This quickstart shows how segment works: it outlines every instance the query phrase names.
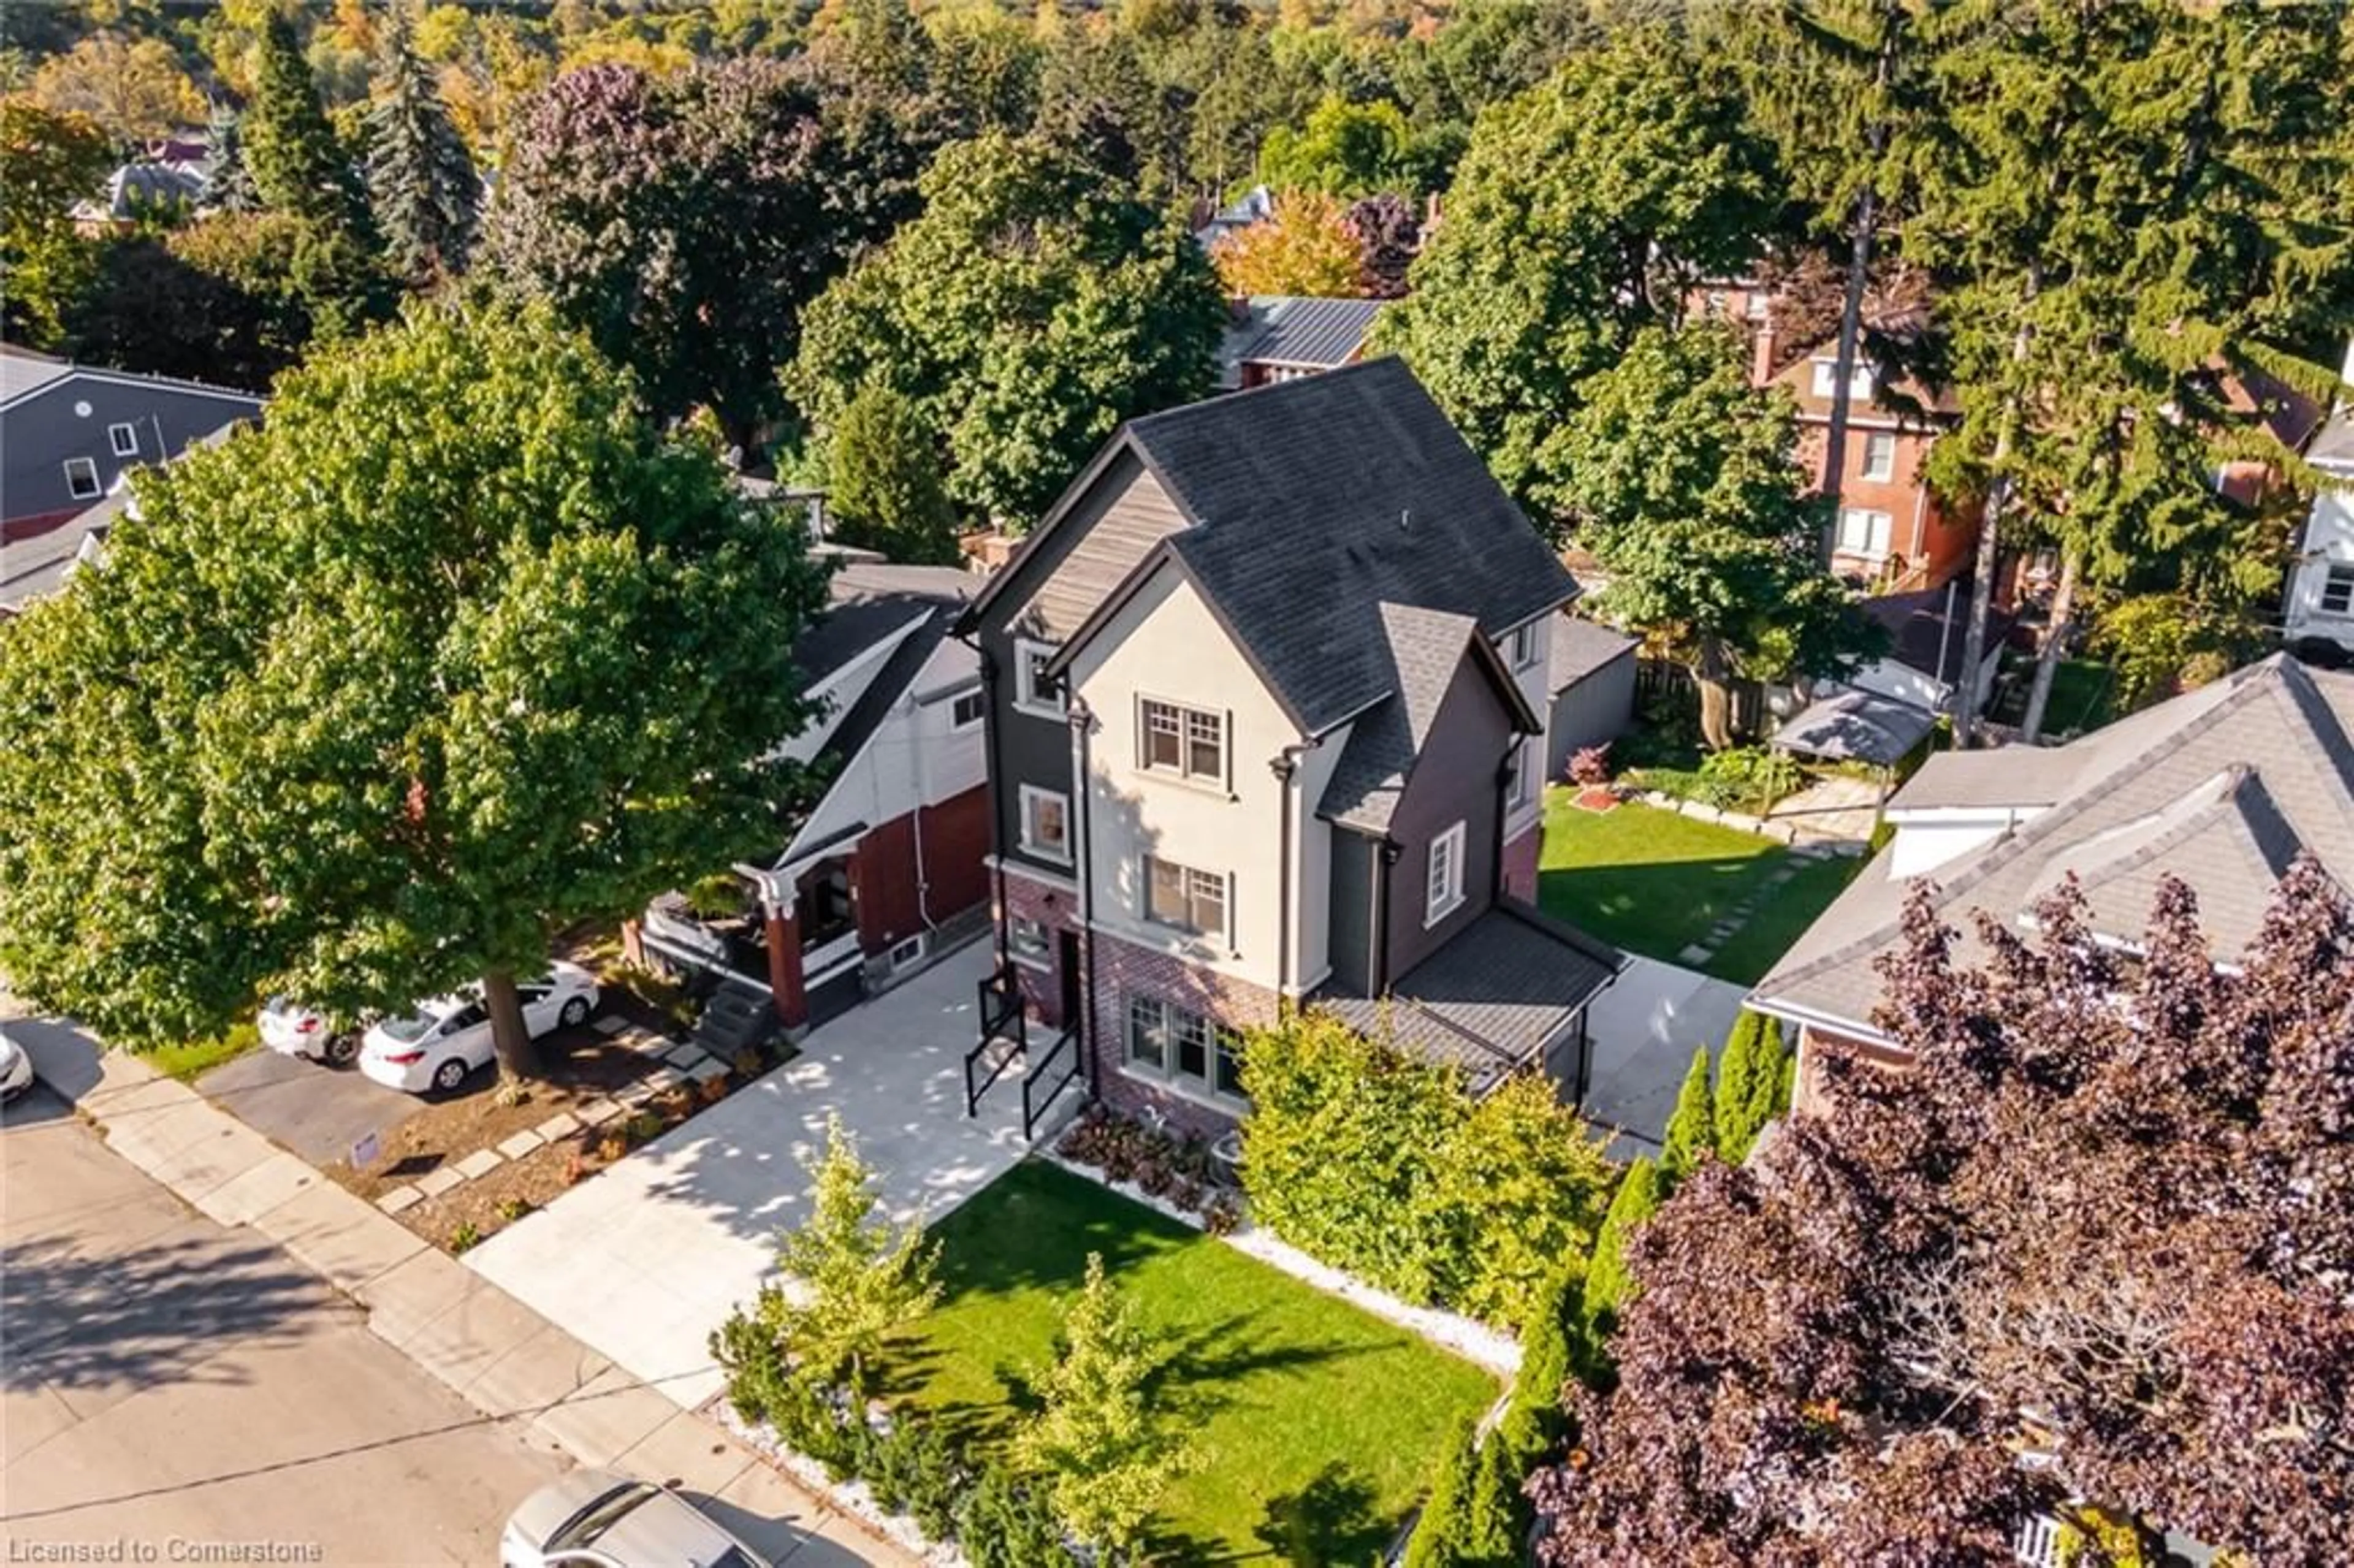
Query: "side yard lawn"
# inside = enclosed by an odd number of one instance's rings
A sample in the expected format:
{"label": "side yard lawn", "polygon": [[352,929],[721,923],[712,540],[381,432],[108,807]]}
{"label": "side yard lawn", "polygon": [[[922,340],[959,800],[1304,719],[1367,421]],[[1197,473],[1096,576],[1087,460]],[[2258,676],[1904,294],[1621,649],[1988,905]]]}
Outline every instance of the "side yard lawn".
{"label": "side yard lawn", "polygon": [[1744,924],[1700,968],[1719,979],[1745,984],[1760,978],[1841,889],[1863,863],[1857,857],[1810,860],[1769,839],[1633,802],[1599,814],[1576,807],[1571,789],[1549,789],[1539,900],[1546,912],[1626,949],[1673,964],[1724,918],[1746,909]]}
{"label": "side yard lawn", "polygon": [[1034,1372],[1053,1356],[1058,1302],[1078,1289],[1089,1251],[1097,1252],[1166,1357],[1161,1394],[1185,1432],[1189,1463],[1163,1497],[1157,1535],[1161,1553],[1174,1560],[1363,1563],[1382,1548],[1418,1499],[1443,1439],[1458,1419],[1484,1409],[1500,1392],[1489,1373],[1213,1239],[1052,1165],[1034,1160],[1019,1166],[940,1222],[942,1303],[885,1372],[890,1393],[936,1411],[980,1444],[1002,1440]]}

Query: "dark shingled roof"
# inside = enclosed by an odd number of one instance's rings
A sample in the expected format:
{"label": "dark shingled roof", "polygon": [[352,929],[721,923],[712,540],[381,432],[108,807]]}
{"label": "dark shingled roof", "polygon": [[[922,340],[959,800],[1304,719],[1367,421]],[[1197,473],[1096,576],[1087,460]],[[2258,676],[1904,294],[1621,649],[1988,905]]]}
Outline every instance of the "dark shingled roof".
{"label": "dark shingled roof", "polygon": [[[2034,904],[2073,871],[2085,890],[2095,932],[2128,945],[2141,940],[2158,878],[2170,873],[2192,887],[2213,953],[2223,962],[2237,959],[2257,934],[2276,882],[2298,852],[2310,853],[2343,888],[2354,883],[2354,674],[2317,671],[2279,655],[2061,747],[1938,756],[1890,802],[1890,810],[2016,806],[2028,815],[1992,842],[1928,871],[1942,917],[1960,931],[1961,962],[1984,956],[1968,915],[1981,909],[2006,924],[2027,925]],[[1899,946],[1897,921],[1910,882],[1892,875],[1893,848],[1877,857],[1757,985],[1750,1001],[1763,1011],[1840,1022],[1865,1035],[1882,987],[1872,960]]]}
{"label": "dark shingled roof", "polygon": [[1628,656],[1639,647],[1639,640],[1580,616],[1565,614],[1556,618],[1552,629],[1548,663],[1548,692],[1554,696],[1618,658]]}
{"label": "dark shingled roof", "polygon": [[1349,739],[1316,808],[1320,815],[1362,831],[1384,832],[1455,674],[1477,631],[1470,618],[1384,603],[1378,608],[1385,641],[1394,670],[1394,694],[1352,726]]}
{"label": "dark shingled roof", "polygon": [[[1857,609],[1889,634],[1890,657],[1956,690],[1967,684],[1961,677],[1973,597],[1967,578],[1956,578],[1950,587],[1874,596],[1859,600]],[[1996,607],[1988,611],[1985,646],[1988,651],[1998,650],[2008,637],[2017,617]]]}
{"label": "dark shingled roof", "polygon": [[829,581],[829,608],[794,644],[794,663],[805,681],[814,683],[833,673],[924,612],[939,609],[960,610],[978,586],[974,577],[957,568],[850,561],[842,566]]}
{"label": "dark shingled roof", "polygon": [[1626,961],[1619,953],[1517,901],[1505,899],[1473,921],[1378,998],[1328,991],[1313,999],[1355,1030],[1426,1060],[1462,1068],[1474,1093],[1480,1092],[1532,1058],[1575,1020],[1581,1009],[1611,982]]}
{"label": "dark shingled roof", "polygon": [[1467,617],[1491,639],[1567,601],[1577,592],[1574,580],[1401,361],[1386,357],[1137,419],[1127,434],[1193,522],[1163,544],[1180,556],[1298,723],[1320,732],[1392,694],[1397,678],[1380,607],[1393,605]]}

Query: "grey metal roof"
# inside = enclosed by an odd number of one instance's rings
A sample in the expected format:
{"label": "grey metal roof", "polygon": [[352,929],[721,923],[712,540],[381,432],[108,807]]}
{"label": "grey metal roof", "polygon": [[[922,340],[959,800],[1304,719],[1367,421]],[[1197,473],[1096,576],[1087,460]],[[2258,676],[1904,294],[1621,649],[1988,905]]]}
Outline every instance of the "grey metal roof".
{"label": "grey metal roof", "polygon": [[[2279,655],[2058,748],[2007,748],[1967,768],[1970,804],[2050,804],[1990,843],[1928,873],[1943,918],[1961,931],[1960,961],[1972,962],[1981,952],[1967,916],[1980,909],[2007,924],[2021,924],[2039,897],[2073,870],[2086,889],[2095,932],[2127,944],[2140,940],[2158,876],[2171,873],[2193,888],[2213,953],[2226,962],[2239,956],[2257,932],[2280,873],[2298,851],[2308,853],[2344,887],[2354,880],[2354,675],[2314,670]],[[1891,853],[1881,854],[1755,987],[1751,1001],[1764,1010],[1839,1021],[1865,1034],[1882,988],[1872,960],[1899,946],[1897,921],[1908,884],[1890,875]],[[1906,789],[1892,805],[1945,805],[1956,791]],[[2008,760],[2011,800],[1990,800]]]}
{"label": "grey metal roof", "polygon": [[1578,615],[1564,614],[1554,619],[1549,645],[1548,693],[1554,696],[1618,658],[1628,656],[1639,647],[1639,640]]}
{"label": "grey metal roof", "polygon": [[1856,760],[1883,767],[1893,766],[1922,741],[1935,726],[1935,715],[1916,705],[1853,687],[1814,703],[1778,727],[1770,738],[1776,749],[1834,760]]}
{"label": "grey metal roof", "polygon": [[1313,998],[1352,1028],[1428,1061],[1460,1067],[1475,1093],[1490,1086],[1511,1070],[1530,1061],[1576,1021],[1579,1013],[1624,968],[1621,954],[1519,902],[1506,898],[1473,921],[1378,998],[1326,991]]}
{"label": "grey metal roof", "polygon": [[1368,334],[1387,302],[1380,300],[1278,295],[1250,296],[1243,319],[1230,326],[1221,344],[1220,362],[1233,386],[1243,365],[1255,364],[1328,370],[1351,363],[1363,352]]}
{"label": "grey metal roof", "polygon": [[1380,606],[1394,605],[1469,618],[1489,639],[1569,601],[1576,583],[1400,360],[1385,357],[1136,419],[1127,434],[1193,523],[1161,545],[1179,556],[1298,723],[1318,733],[1393,693],[1397,676]]}

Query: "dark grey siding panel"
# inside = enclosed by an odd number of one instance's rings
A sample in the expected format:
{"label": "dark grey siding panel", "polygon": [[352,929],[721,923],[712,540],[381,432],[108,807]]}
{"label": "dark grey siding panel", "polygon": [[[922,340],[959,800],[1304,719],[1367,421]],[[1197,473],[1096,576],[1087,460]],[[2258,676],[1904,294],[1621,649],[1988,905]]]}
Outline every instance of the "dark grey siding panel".
{"label": "dark grey siding panel", "polygon": [[[111,490],[125,468],[154,465],[233,421],[257,416],[260,399],[227,391],[214,395],[170,384],[106,379],[71,373],[0,415],[0,519],[77,514],[96,501],[72,495],[63,466],[69,458],[89,458],[95,466],[101,496]],[[109,433],[113,425],[129,425],[135,453],[116,454]]]}
{"label": "dark grey siding panel", "polygon": [[1548,779],[1558,782],[1564,778],[1570,757],[1582,747],[1607,743],[1625,733],[1632,722],[1637,674],[1635,650],[1630,648],[1561,691],[1553,700],[1549,737]]}
{"label": "dark grey siding panel", "polygon": [[[1495,896],[1496,840],[1501,809],[1500,764],[1513,734],[1509,709],[1488,676],[1466,650],[1391,821],[1390,835],[1403,852],[1391,874],[1388,980],[1393,983],[1492,905]],[[1466,823],[1464,901],[1454,912],[1431,927],[1423,924],[1430,846],[1436,837],[1458,820]]]}
{"label": "dark grey siding panel", "polygon": [[1028,607],[1029,619],[1053,641],[1066,639],[1120,585],[1158,542],[1186,525],[1184,517],[1161,486],[1130,455],[1123,454],[1104,472],[1080,514],[1069,517],[1060,530],[1071,542],[1066,554],[1032,594]]}
{"label": "dark grey siding panel", "polygon": [[1370,991],[1373,929],[1373,869],[1376,849],[1373,841],[1351,831],[1333,829],[1331,841],[1330,904],[1328,927],[1331,976],[1327,984],[1335,991],[1362,995]]}

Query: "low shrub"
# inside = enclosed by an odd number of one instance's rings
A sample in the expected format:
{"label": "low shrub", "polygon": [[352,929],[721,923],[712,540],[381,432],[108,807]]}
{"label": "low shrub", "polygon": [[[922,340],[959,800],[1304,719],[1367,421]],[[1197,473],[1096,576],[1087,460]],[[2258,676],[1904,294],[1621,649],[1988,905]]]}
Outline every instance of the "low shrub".
{"label": "low shrub", "polygon": [[518,1196],[505,1199],[499,1203],[496,1211],[501,1220],[507,1224],[514,1224],[533,1212],[534,1206],[529,1201]]}
{"label": "low shrub", "polygon": [[659,1110],[649,1107],[631,1114],[624,1123],[624,1152],[629,1146],[646,1142],[660,1135],[665,1128],[667,1123]]}
{"label": "low shrub", "polygon": [[1608,784],[1612,772],[1608,742],[1601,745],[1583,747],[1574,753],[1568,764],[1567,772],[1569,780],[1581,787],[1593,788]]}
{"label": "low shrub", "polygon": [[1791,756],[1767,747],[1744,746],[1712,753],[1702,761],[1698,775],[1723,793],[1726,806],[1762,813],[1775,802],[1800,789],[1805,784],[1805,772]]}
{"label": "low shrub", "polygon": [[449,1239],[449,1251],[454,1255],[461,1254],[477,1245],[483,1238],[479,1227],[472,1221],[465,1221],[459,1224],[452,1231]]}
{"label": "low shrub", "polygon": [[1000,1467],[984,1465],[974,1485],[963,1498],[957,1515],[958,1543],[973,1568],[1067,1568],[1082,1561],[1070,1551],[1044,1500]]}
{"label": "low shrub", "polygon": [[1100,1170],[1110,1181],[1133,1183],[1152,1197],[1163,1199],[1208,1224],[1221,1199],[1234,1202],[1234,1215],[1220,1234],[1229,1234],[1240,1221],[1239,1196],[1221,1181],[1208,1143],[1196,1136],[1171,1134],[1096,1105],[1086,1109],[1057,1144],[1058,1152],[1068,1160]]}

